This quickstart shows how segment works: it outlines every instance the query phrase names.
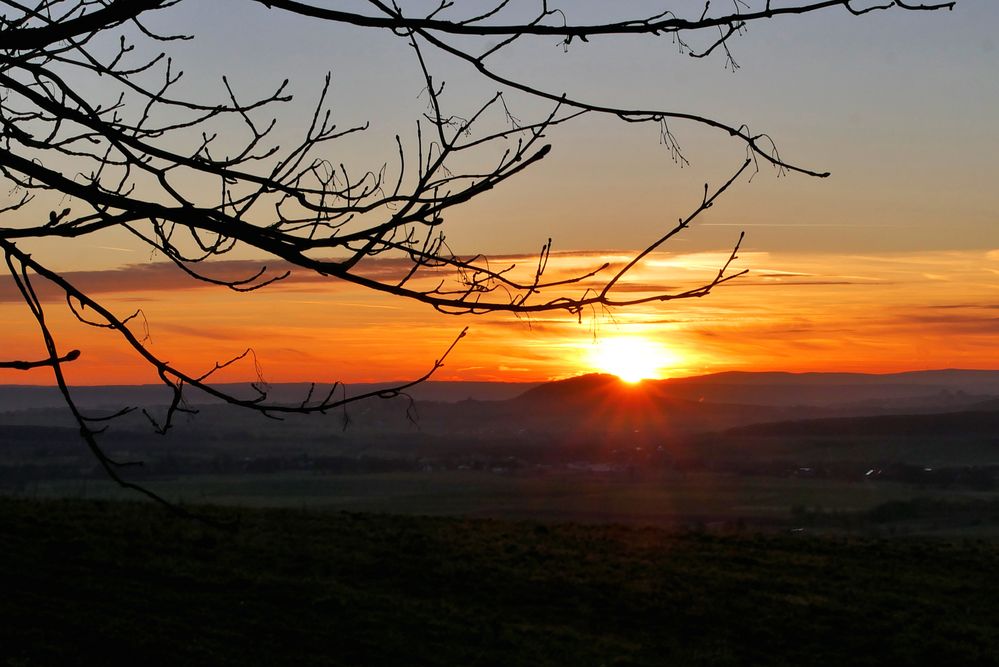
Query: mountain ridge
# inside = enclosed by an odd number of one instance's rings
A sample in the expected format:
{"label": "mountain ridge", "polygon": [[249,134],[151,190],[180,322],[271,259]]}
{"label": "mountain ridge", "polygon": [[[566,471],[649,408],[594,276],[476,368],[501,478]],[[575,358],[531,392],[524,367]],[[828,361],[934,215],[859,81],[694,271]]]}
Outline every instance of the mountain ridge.
{"label": "mountain ridge", "polygon": [[[429,381],[413,387],[406,392],[419,403],[496,402],[512,401],[511,407],[563,401],[575,405],[599,399],[617,402],[650,399],[658,402],[671,401],[679,405],[706,403],[748,406],[753,405],[788,408],[796,406],[889,410],[967,409],[999,399],[999,370],[936,369],[884,374],[767,371],[763,372],[732,371],[696,376],[627,383],[611,374],[590,373],[544,383]],[[155,406],[167,404],[172,396],[166,387],[151,385],[113,385],[72,387],[74,397],[80,406],[88,409],[127,405]],[[56,387],[44,385],[0,385],[0,412],[63,406],[63,399]],[[288,404],[297,403],[309,392],[309,383],[275,383],[268,386],[272,401]],[[387,389],[397,383],[355,383],[338,390],[350,396]],[[247,397],[255,396],[251,383],[228,383],[219,387]],[[192,391],[186,400],[196,406],[221,403],[216,399]]]}

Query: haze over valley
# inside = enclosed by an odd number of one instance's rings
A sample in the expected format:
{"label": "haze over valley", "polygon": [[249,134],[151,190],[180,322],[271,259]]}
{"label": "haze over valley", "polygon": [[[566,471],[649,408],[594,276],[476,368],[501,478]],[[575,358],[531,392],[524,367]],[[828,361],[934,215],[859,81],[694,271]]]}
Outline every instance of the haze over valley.
{"label": "haze over valley", "polygon": [[[908,529],[927,533],[942,528],[940,513],[958,515],[945,526],[966,525],[988,534],[996,530],[999,477],[999,372],[950,370],[881,375],[844,374],[737,373],[628,383],[609,375],[592,374],[550,383],[524,384],[430,382],[414,387],[409,396],[361,401],[329,414],[276,420],[210,401],[190,401],[195,414],[177,414],[165,436],[153,432],[167,412],[157,387],[87,387],[73,390],[80,405],[98,413],[132,405],[136,408],[100,437],[111,458],[143,462],[126,470],[129,477],[177,501],[272,505],[313,505],[329,508],[546,519],[689,525],[701,524],[841,530],[848,526],[879,529],[871,514],[893,503],[908,503]],[[123,496],[108,483],[82,443],[54,388],[0,388],[0,490],[17,495]],[[294,403],[308,391],[307,385],[270,386],[271,396]],[[382,389],[383,385],[347,386],[347,396]],[[251,396],[251,386],[231,388]]]}

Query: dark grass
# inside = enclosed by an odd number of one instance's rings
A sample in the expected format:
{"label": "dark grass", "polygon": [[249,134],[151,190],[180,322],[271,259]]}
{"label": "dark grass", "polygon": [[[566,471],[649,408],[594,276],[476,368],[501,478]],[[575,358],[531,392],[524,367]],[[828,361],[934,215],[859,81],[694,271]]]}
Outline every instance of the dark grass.
{"label": "dark grass", "polygon": [[128,664],[143,665],[833,665],[999,664],[999,547],[995,543],[904,539],[880,541],[783,535],[750,536],[671,532],[667,530],[282,510],[207,510],[239,519],[240,529],[230,533],[173,517],[148,504],[93,501],[36,501],[0,499],[0,665]]}

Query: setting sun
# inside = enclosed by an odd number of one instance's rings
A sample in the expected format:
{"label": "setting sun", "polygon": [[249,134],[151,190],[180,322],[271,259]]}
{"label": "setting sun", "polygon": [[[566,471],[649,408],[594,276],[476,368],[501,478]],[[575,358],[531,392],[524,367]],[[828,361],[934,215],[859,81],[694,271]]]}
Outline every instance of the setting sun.
{"label": "setting sun", "polygon": [[645,379],[655,379],[663,377],[663,370],[676,364],[676,355],[661,344],[642,337],[618,337],[598,340],[589,348],[587,362],[595,370],[615,375],[626,382],[633,383]]}

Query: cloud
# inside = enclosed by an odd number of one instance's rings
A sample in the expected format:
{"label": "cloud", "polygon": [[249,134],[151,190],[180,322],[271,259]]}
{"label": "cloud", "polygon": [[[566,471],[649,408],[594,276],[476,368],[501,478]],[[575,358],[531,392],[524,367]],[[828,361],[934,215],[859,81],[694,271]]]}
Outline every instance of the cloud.
{"label": "cloud", "polygon": [[153,342],[157,341],[158,334],[180,334],[187,338],[206,339],[215,341],[238,342],[245,342],[248,338],[247,331],[238,328],[217,326],[209,328],[189,325],[175,322],[158,321],[150,325],[150,337]]}
{"label": "cloud", "polygon": [[848,280],[778,280],[755,281],[750,279],[741,279],[726,283],[726,287],[764,287],[768,288],[779,287],[820,286],[857,286],[888,285],[892,283],[884,282],[859,282]]}
{"label": "cloud", "polygon": [[[62,278],[88,295],[138,293],[145,299],[156,293],[210,288],[226,289],[208,282],[196,280],[170,262],[152,262],[105,270],[59,272]],[[304,292],[327,292],[335,286],[347,286],[347,282],[278,260],[265,261],[247,260],[218,260],[197,264],[196,270],[210,279],[226,282],[246,280],[264,270],[258,282],[289,272],[287,277],[265,288],[269,290],[292,290]],[[603,285],[635,253],[580,251],[551,253],[543,280],[547,282],[569,280],[589,273],[605,263],[610,263],[609,267],[596,276],[554,289],[571,294],[573,287],[581,289]],[[365,259],[355,267],[355,272],[368,279],[391,284],[402,280],[413,267],[409,257],[374,257]],[[493,271],[502,271],[515,266],[507,275],[513,280],[527,284],[533,280],[538,258],[537,254],[507,254],[482,258]],[[456,271],[447,267],[423,268],[409,285],[416,288],[445,279],[457,279]],[[621,292],[661,292],[681,288],[647,281],[629,282],[626,278],[614,288]],[[41,278],[34,278],[33,285],[42,301],[64,300],[63,291]],[[2,276],[0,280],[0,303],[21,302],[21,295],[10,276]],[[639,266],[629,275],[650,277],[648,271]],[[677,268],[671,258],[670,267]]]}
{"label": "cloud", "polygon": [[932,309],[947,310],[972,309],[995,310],[999,310],[999,304],[974,304],[968,303],[966,304],[941,304],[929,305],[926,307]]}
{"label": "cloud", "polygon": [[751,274],[757,277],[770,278],[803,277],[808,277],[814,275],[810,273],[789,271],[783,271],[772,269],[761,270],[759,269],[754,269]]}
{"label": "cloud", "polygon": [[558,326],[578,326],[577,320],[575,316],[567,316],[564,318],[541,318],[533,317],[527,318],[482,320],[477,323],[477,326],[484,326],[502,328],[525,329]]}
{"label": "cloud", "polygon": [[[169,262],[153,262],[145,264],[131,264],[117,269],[60,272],[61,277],[75,287],[89,295],[141,293],[145,299],[158,292],[174,292],[178,290],[226,289],[217,285],[195,279]],[[284,261],[222,260],[201,263],[196,267],[198,272],[215,280],[232,282],[245,280],[264,270],[260,281],[290,272],[287,278],[272,284],[264,289],[283,289],[292,288],[303,291],[329,291],[332,286],[346,283],[310,270],[296,267]],[[376,259],[364,262],[365,275],[377,280],[396,281],[402,278],[411,265],[407,259]],[[42,301],[61,300],[65,298],[62,290],[40,277],[33,277],[32,284]],[[22,297],[11,277],[3,275],[0,279],[0,303],[21,301]]]}
{"label": "cloud", "polygon": [[[117,269],[90,271],[69,271],[60,273],[61,277],[76,288],[90,295],[116,293],[173,291],[209,287],[208,283],[193,279],[171,263],[155,262],[147,264],[133,264]],[[261,269],[263,263],[246,260],[228,260],[203,264],[198,267],[211,277],[221,280],[238,280],[250,277]],[[59,288],[40,277],[34,277],[32,283],[42,300],[64,299],[64,293]],[[21,295],[9,275],[0,280],[0,302],[21,301]],[[274,262],[268,267],[267,276],[278,275],[288,267],[285,262]],[[300,281],[303,277],[295,273],[292,278]]]}
{"label": "cloud", "polygon": [[915,325],[917,329],[929,328],[938,328],[953,334],[979,334],[994,335],[999,334],[999,318],[993,317],[983,317],[952,315],[926,315],[913,313],[897,317],[898,322],[905,324]]}

